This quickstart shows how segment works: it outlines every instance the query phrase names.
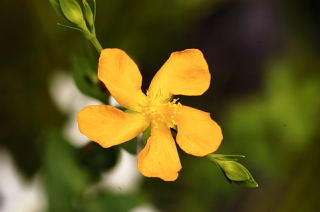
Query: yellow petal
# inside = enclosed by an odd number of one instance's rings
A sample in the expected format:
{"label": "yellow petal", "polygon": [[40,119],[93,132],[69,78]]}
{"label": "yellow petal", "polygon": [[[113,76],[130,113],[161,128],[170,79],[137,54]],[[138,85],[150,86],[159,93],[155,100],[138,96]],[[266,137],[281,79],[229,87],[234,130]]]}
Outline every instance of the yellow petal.
{"label": "yellow petal", "polygon": [[189,107],[185,106],[181,106],[179,110],[176,115],[177,131],[178,131],[177,135],[176,140],[181,149],[182,149],[187,153],[197,156],[203,156],[213,152],[218,148],[223,138],[220,126],[216,122],[212,120],[209,113]]}
{"label": "yellow petal", "polygon": [[138,168],[143,175],[147,177],[157,177],[162,179],[166,181],[174,181],[178,177],[178,173],[181,168],[181,166],[178,154],[175,143],[172,136],[169,128],[163,125],[159,125],[156,127],[151,127],[151,135],[147,142],[147,143],[143,150],[139,153],[138,158]]}
{"label": "yellow petal", "polygon": [[187,95],[194,96],[203,94],[209,87],[211,78],[206,61],[201,51],[197,49],[188,49],[178,52],[173,52],[169,58],[166,62],[160,69],[154,77],[151,83],[149,88],[149,92],[154,93],[165,93],[170,96],[171,95]]}
{"label": "yellow petal", "polygon": [[123,50],[117,49],[104,49],[101,53],[99,61],[98,77],[105,85],[111,94],[117,101],[121,105],[126,108],[133,110],[137,110],[137,105],[142,102],[145,96],[141,90],[142,78],[139,70],[137,66],[134,62]]}
{"label": "yellow petal", "polygon": [[145,119],[138,114],[131,114],[123,112],[118,109],[108,105],[97,105],[95,106],[90,106],[86,107],[78,113],[77,119],[80,132],[89,138],[89,139],[98,143],[105,148],[113,146],[130,140],[135,137],[145,129],[146,127]]}

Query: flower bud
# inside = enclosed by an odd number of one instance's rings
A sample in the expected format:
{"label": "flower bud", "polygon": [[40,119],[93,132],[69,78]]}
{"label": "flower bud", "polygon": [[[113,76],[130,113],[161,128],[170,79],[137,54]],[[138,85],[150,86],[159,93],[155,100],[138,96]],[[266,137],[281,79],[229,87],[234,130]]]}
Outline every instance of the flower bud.
{"label": "flower bud", "polygon": [[75,0],[59,0],[61,9],[64,15],[68,20],[81,28],[81,29],[86,30],[87,30],[86,24],[84,19],[81,7],[77,1]]}

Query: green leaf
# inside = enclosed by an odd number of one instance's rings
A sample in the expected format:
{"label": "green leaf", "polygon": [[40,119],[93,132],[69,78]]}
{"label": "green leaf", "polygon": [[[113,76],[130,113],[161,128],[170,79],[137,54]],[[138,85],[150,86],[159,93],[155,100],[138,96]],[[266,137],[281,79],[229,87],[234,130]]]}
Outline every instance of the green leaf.
{"label": "green leaf", "polygon": [[74,211],[74,203],[78,201],[89,184],[89,178],[87,174],[88,172],[79,163],[77,159],[75,149],[62,137],[58,131],[53,131],[48,133],[45,138],[46,142],[44,158],[44,167],[45,179],[48,197],[48,210],[53,212],[58,211]]}
{"label": "green leaf", "polygon": [[74,27],[67,25],[59,23],[57,23],[57,25],[63,27],[74,30],[82,32],[85,32],[81,29],[76,27]]}
{"label": "green leaf", "polygon": [[133,138],[135,139],[131,139],[130,141],[120,144],[119,146],[127,151],[132,154],[137,154],[137,138]]}
{"label": "green leaf", "polygon": [[242,186],[250,187],[255,188],[259,186],[257,182],[252,178],[248,179],[250,180],[244,181],[234,181],[234,183],[235,183]]}
{"label": "green leaf", "polygon": [[254,179],[250,172],[245,168],[245,170],[249,176],[250,177],[249,180],[243,181],[234,181],[236,184],[248,187],[258,187],[258,184]]}
{"label": "green leaf", "polygon": [[95,23],[96,15],[96,0],[93,0],[94,6],[93,17]]}
{"label": "green leaf", "polygon": [[206,157],[211,161],[214,162],[221,170],[229,182],[248,187],[258,187],[258,185],[250,173],[243,165],[238,162],[237,162],[239,158],[243,158],[246,156],[240,155],[233,155],[215,154],[211,154]]}
{"label": "green leaf", "polygon": [[81,92],[86,95],[94,98],[99,100],[104,103],[106,103],[106,102],[108,95],[106,91],[104,92],[99,85],[99,81],[97,77],[96,68],[92,67],[88,60],[78,57],[74,57],[72,61],[73,67],[73,77],[76,84],[76,85]]}
{"label": "green leaf", "polygon": [[211,154],[207,156],[210,157],[214,160],[214,159],[225,160],[230,161],[228,160],[238,161],[240,157],[241,158],[242,158],[246,157],[243,155],[239,155],[235,154],[231,155],[217,154]]}
{"label": "green leaf", "polygon": [[62,11],[65,17],[71,22],[77,25],[84,30],[86,30],[87,29],[83,15],[82,10],[79,4],[76,0],[59,0],[61,8]]}
{"label": "green leaf", "polygon": [[221,168],[222,168],[228,178],[233,181],[245,181],[250,179],[250,177],[247,172],[245,167],[239,163],[234,161],[216,160],[216,161]]}
{"label": "green leaf", "polygon": [[90,6],[86,0],[82,0],[83,5],[84,13],[85,18],[91,30],[93,29],[94,25],[94,14],[93,14]]}
{"label": "green leaf", "polygon": [[143,133],[142,139],[142,143],[145,145],[147,142],[147,141],[149,138],[151,134],[151,124]]}
{"label": "green leaf", "polygon": [[59,0],[49,0],[49,2],[58,16],[63,19],[66,20],[66,18],[63,14],[62,10],[61,9]]}

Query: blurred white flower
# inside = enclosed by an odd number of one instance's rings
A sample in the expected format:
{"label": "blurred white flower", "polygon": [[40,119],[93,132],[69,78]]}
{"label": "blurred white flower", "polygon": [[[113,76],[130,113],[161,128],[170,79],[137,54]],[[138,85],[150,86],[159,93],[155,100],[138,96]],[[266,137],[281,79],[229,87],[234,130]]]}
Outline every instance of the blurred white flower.
{"label": "blurred white flower", "polygon": [[7,151],[0,149],[0,206],[0,212],[40,212],[45,211],[46,205],[46,200],[43,187],[42,181],[40,177],[36,176],[31,182],[27,182],[21,175],[17,170],[15,166],[11,157]]}
{"label": "blurred white flower", "polygon": [[136,165],[137,161],[136,163],[137,158],[133,155],[124,150],[121,149],[120,152],[119,158],[114,168],[109,171],[105,172],[102,177],[102,181],[100,183],[101,186],[117,193],[122,193],[131,192],[137,189],[140,185],[141,179],[142,181],[141,175],[138,171]]}
{"label": "blurred white flower", "polygon": [[120,106],[120,105],[110,94],[109,99],[109,104],[115,107]]}
{"label": "blurred white flower", "polygon": [[146,203],[148,204],[144,204],[137,207],[129,211],[132,212],[160,212],[159,210],[155,208],[152,204],[150,204]]}
{"label": "blurred white flower", "polygon": [[62,72],[57,72],[52,76],[52,80],[50,84],[49,90],[52,97],[58,108],[64,113],[68,115],[68,120],[65,124],[63,132],[64,136],[70,141],[73,146],[79,147],[84,145],[88,143],[88,138],[83,135],[79,132],[77,123],[76,118],[78,112],[86,106],[91,105],[97,105],[101,104],[99,101],[84,95],[79,91],[74,82],[71,76],[66,73]]}
{"label": "blurred white flower", "polygon": [[[58,72],[53,75],[50,85],[50,93],[58,108],[68,116],[68,119],[64,126],[63,131],[64,136],[76,147],[80,147],[88,143],[89,139],[79,132],[76,117],[78,112],[85,107],[89,105],[99,105],[101,102],[86,96],[77,89],[71,76],[63,72]],[[138,187],[141,177],[136,166],[136,157],[123,150],[121,150],[117,164],[113,169],[103,174],[102,179],[98,186],[110,189],[116,192],[127,192],[132,191]],[[109,98],[110,105],[115,106],[119,106],[118,102],[111,96]]]}

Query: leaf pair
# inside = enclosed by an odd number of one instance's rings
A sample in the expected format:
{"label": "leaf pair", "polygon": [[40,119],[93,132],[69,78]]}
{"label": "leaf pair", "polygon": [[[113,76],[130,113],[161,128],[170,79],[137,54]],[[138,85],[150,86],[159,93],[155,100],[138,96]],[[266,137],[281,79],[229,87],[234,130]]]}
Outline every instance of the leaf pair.
{"label": "leaf pair", "polygon": [[232,155],[214,154],[210,154],[209,156],[208,154],[208,159],[216,164],[221,170],[229,182],[249,187],[258,187],[258,185],[250,173],[243,165],[238,162],[237,162],[239,158],[243,158],[246,156],[240,155]]}

